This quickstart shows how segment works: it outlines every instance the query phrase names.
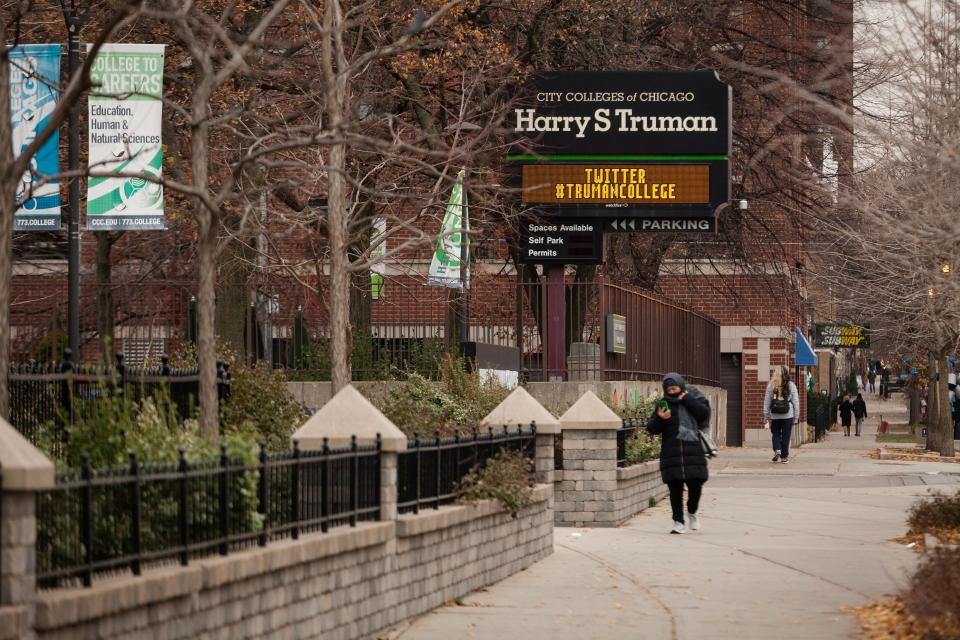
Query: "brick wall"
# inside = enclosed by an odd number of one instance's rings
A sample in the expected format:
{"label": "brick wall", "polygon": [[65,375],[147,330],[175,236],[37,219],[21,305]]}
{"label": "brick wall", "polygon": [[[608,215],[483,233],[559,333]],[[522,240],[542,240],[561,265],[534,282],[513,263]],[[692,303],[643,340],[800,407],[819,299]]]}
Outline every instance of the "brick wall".
{"label": "brick wall", "polygon": [[38,638],[71,640],[143,637],[178,639],[211,638],[323,638],[327,640],[368,637],[404,619],[416,616],[526,568],[552,552],[553,521],[549,506],[553,487],[539,484],[534,491],[534,502],[514,518],[493,501],[467,506],[451,506],[418,515],[402,515],[395,521],[359,524],[356,529],[343,528],[217,558],[196,561],[189,566],[153,570],[138,578],[125,577],[99,582],[89,589],[66,589],[40,593],[36,606],[36,630]]}

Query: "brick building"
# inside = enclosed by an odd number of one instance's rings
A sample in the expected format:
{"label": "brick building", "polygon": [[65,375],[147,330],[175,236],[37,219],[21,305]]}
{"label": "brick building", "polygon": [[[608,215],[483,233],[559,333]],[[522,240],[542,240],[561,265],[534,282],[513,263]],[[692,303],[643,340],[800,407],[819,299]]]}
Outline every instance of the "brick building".
{"label": "brick building", "polygon": [[[662,261],[654,286],[657,291],[719,321],[722,384],[729,391],[727,444],[765,441],[760,429],[763,393],[773,365],[794,365],[794,328],[806,330],[813,319],[804,273],[808,227],[804,218],[806,207],[826,205],[798,187],[797,173],[814,177],[835,190],[852,168],[852,146],[847,125],[805,106],[802,91],[785,80],[772,91],[762,88],[770,79],[754,73],[755,81],[734,86],[733,198],[748,200],[749,210],[726,209],[719,237],[679,243]],[[97,285],[96,261],[97,243],[92,233],[84,234],[81,315],[85,360],[97,358],[99,315],[107,290],[112,296],[114,345],[134,363],[178,350],[182,342],[196,280],[189,251],[190,223],[172,219],[172,230],[164,234],[128,234],[114,245],[114,267],[109,288]],[[850,111],[852,107],[852,0],[746,0],[731,3],[732,34],[744,34],[716,48],[740,64],[775,71]],[[323,280],[273,269],[248,269],[237,283],[226,270],[221,271],[218,298],[218,331],[241,352],[263,354],[263,330],[269,326],[274,362],[285,364],[298,309],[302,311],[312,338],[322,342],[327,315]],[[456,301],[446,290],[425,286],[430,251],[426,248],[385,264],[386,290],[374,299],[362,277],[355,280],[354,301],[361,312],[355,322],[355,337],[369,335],[375,347],[405,350],[450,338]],[[54,358],[66,338],[66,267],[64,238],[58,234],[19,234],[13,286],[12,331],[15,361]],[[517,276],[503,234],[482,227],[478,233],[470,305],[470,336],[473,340],[520,347],[532,367],[539,363],[541,346],[534,301],[516,289]],[[270,230],[277,253],[289,259],[300,259],[309,254],[304,242],[278,221]],[[573,341],[592,342],[601,329],[597,321],[578,324]],[[266,324],[266,305],[249,306],[265,296],[277,301]],[[571,295],[572,304],[581,304],[587,317],[592,300]]]}

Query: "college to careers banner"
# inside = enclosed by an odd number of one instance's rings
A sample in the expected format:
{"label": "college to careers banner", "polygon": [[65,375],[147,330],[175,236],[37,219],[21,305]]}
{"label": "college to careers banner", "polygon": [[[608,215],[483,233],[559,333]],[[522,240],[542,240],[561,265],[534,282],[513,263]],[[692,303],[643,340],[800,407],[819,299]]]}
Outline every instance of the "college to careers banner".
{"label": "college to careers banner", "polygon": [[[89,101],[89,168],[86,228],[93,231],[114,230],[164,230],[162,186],[149,178],[159,179],[162,174],[162,151],[161,136],[164,45],[142,44],[105,44],[98,52],[91,67],[92,86]],[[105,172],[118,175],[104,177]]]}
{"label": "college to careers banner", "polygon": [[[14,155],[19,156],[47,124],[59,96],[60,68],[60,44],[39,44],[14,46],[9,52],[11,125]],[[14,228],[18,231],[43,230],[59,230],[61,207],[58,181],[47,179],[59,173],[58,152],[59,135],[55,130],[30,161],[30,166],[18,184],[17,200],[20,204],[15,216]]]}

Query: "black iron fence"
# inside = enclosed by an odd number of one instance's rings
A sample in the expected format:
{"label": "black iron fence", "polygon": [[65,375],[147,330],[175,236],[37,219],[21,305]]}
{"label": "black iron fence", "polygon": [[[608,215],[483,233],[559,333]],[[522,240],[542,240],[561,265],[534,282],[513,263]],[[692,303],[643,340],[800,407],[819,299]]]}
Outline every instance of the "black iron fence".
{"label": "black iron fence", "polygon": [[566,282],[564,286],[565,304],[563,333],[565,352],[561,369],[551,369],[546,360],[544,346],[550,343],[547,302],[547,284],[539,281],[520,284],[516,292],[517,328],[525,379],[532,382],[548,381],[553,378],[575,381],[596,380],[658,380],[668,371],[679,371],[690,383],[719,386],[720,345],[720,325],[715,319],[653,292],[612,282],[605,277],[589,282]]}
{"label": "black iron fence", "polygon": [[[171,403],[181,420],[194,416],[198,407],[199,377],[197,369],[178,369],[169,366],[169,359],[165,354],[157,367],[125,367],[123,354],[117,354],[115,366],[87,365],[73,365],[67,348],[64,361],[57,363],[31,363],[11,366],[9,379],[10,423],[33,443],[37,445],[40,429],[46,426],[52,427],[51,444],[57,455],[65,442],[67,425],[72,424],[77,417],[93,410],[95,404],[115,395],[127,397],[136,402],[163,394]],[[218,393],[220,400],[229,396],[230,386],[229,364],[218,363]]]}
{"label": "black iron fence", "polygon": [[627,443],[630,437],[632,437],[637,428],[636,422],[632,419],[625,419],[622,423],[621,427],[617,432],[617,467],[627,467]]}
{"label": "black iron fence", "polygon": [[297,446],[285,453],[269,454],[261,450],[259,458],[248,461],[230,459],[222,448],[219,460],[191,463],[181,453],[176,464],[140,466],[133,453],[128,467],[93,469],[86,462],[79,469],[58,473],[56,487],[37,494],[37,581],[42,589],[80,584],[90,586],[94,576],[129,571],[138,576],[145,565],[176,561],[185,566],[190,559],[215,554],[226,555],[233,549],[266,544],[272,540],[344,525],[355,526],[358,521],[380,519],[380,443],[358,447],[355,437],[350,448],[301,451]]}
{"label": "black iron fence", "polygon": [[534,458],[535,449],[535,426],[531,424],[526,432],[521,425],[511,432],[505,425],[502,431],[495,431],[492,427],[484,432],[475,429],[465,436],[456,432],[452,437],[442,438],[438,435],[431,440],[422,440],[416,437],[408,445],[408,450],[398,455],[398,511],[418,513],[421,507],[431,507],[436,509],[455,500],[457,496],[457,486],[472,469],[478,468],[502,451],[522,452],[525,457]]}

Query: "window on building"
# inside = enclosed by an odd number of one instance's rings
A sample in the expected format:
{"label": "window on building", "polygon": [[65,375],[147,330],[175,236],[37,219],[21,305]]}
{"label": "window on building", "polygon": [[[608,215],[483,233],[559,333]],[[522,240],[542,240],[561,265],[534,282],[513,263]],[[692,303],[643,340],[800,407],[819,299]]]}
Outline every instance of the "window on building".
{"label": "window on building", "polygon": [[124,359],[124,365],[137,367],[146,366],[153,366],[157,364],[161,355],[165,353],[166,342],[164,338],[137,337],[127,337],[122,340]]}

